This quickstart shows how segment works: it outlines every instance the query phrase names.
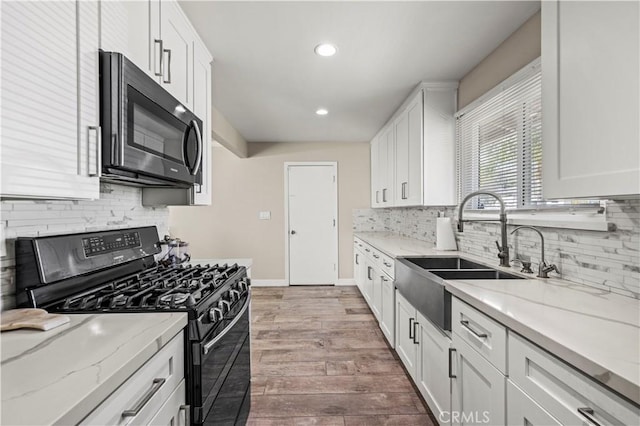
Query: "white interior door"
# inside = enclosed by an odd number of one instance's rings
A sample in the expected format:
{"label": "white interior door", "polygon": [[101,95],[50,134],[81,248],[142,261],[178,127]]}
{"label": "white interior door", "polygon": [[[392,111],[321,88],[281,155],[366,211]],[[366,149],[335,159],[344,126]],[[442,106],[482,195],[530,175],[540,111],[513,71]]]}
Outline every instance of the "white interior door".
{"label": "white interior door", "polygon": [[288,196],[287,204],[288,218],[288,248],[289,284],[294,285],[312,285],[335,284],[337,280],[337,173],[336,163],[330,164],[286,165]]}

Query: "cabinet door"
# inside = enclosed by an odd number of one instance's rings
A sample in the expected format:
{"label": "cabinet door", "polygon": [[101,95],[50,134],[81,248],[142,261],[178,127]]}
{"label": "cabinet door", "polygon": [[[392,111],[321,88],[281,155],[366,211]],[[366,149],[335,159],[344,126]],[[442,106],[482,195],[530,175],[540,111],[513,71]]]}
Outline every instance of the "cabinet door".
{"label": "cabinet door", "polygon": [[455,361],[452,367],[453,376],[452,383],[452,402],[451,423],[457,425],[482,424],[489,424],[496,425],[505,424],[505,407],[506,389],[505,376],[465,342],[454,333],[452,337],[452,345],[455,350]]}
{"label": "cabinet door", "polygon": [[185,398],[186,392],[184,379],[172,394],[168,397],[166,401],[149,423],[149,425],[189,426],[190,422],[190,407],[185,404]]}
{"label": "cabinet door", "polygon": [[363,256],[358,250],[354,248],[353,265],[354,280],[356,285],[362,294],[363,292],[362,272],[361,264]]}
{"label": "cabinet door", "polygon": [[419,323],[417,339],[420,345],[419,358],[417,365],[417,371],[416,384],[437,419],[446,419],[446,413],[450,412],[451,402],[451,381],[449,375],[449,371],[451,339],[438,330],[430,321],[419,313],[417,313],[417,319]]}
{"label": "cabinet door", "polygon": [[364,263],[364,270],[365,272],[363,280],[363,288],[364,290],[363,295],[371,309],[372,305],[373,286],[374,274],[374,269],[371,265],[371,263],[368,259]]}
{"label": "cabinet door", "polygon": [[415,342],[414,335],[416,316],[416,311],[414,307],[396,290],[396,343],[396,351],[411,376],[415,382],[418,346]]}
{"label": "cabinet door", "polygon": [[379,147],[381,139],[380,137],[375,137],[371,142],[371,165],[370,163],[371,171],[371,207],[379,207],[381,198],[380,189],[380,174],[381,172],[380,167],[379,152],[380,148]]}
{"label": "cabinet door", "polygon": [[123,53],[130,60],[150,76],[159,82],[162,75],[162,42],[160,36],[160,0],[134,1],[113,1],[100,1],[101,29],[101,35],[100,46],[103,50]]}
{"label": "cabinet door", "polygon": [[538,425],[543,426],[559,425],[563,424],[559,422],[509,380],[507,380],[507,425],[530,425],[534,426]]}
{"label": "cabinet door", "polygon": [[162,84],[166,89],[189,109],[193,109],[193,79],[192,75],[193,65],[192,55],[195,37],[189,22],[176,1],[164,1],[161,7],[161,35],[163,43],[163,69]]}
{"label": "cabinet door", "polygon": [[421,205],[423,192],[422,175],[422,147],[423,127],[422,118],[423,114],[422,101],[423,91],[419,92],[398,118],[395,124],[395,195],[396,205],[406,206]]}
{"label": "cabinet door", "polygon": [[382,303],[382,274],[376,267],[373,272],[374,274],[373,280],[372,295],[372,300],[371,307],[375,317],[380,322],[382,319],[381,315]]}
{"label": "cabinet door", "polygon": [[395,347],[395,294],[393,281],[391,280],[383,274],[381,277],[382,282],[381,289],[382,290],[381,297],[381,314],[380,327],[383,333],[392,347]]}
{"label": "cabinet door", "polygon": [[203,122],[203,128],[202,135],[203,141],[202,164],[201,162],[203,181],[201,185],[196,184],[194,188],[194,204],[199,205],[211,205],[212,196],[211,189],[212,181],[211,177],[212,155],[211,126],[211,57],[206,49],[198,42],[194,42],[193,81],[193,111]]}
{"label": "cabinet door", "polygon": [[98,110],[98,2],[3,2],[2,7],[2,134],[2,162],[1,195],[8,197],[39,198],[93,199],[99,197],[99,162],[100,137]]}
{"label": "cabinet door", "polygon": [[596,197],[640,194],[640,99],[640,2],[593,2],[543,1],[542,6],[542,100],[544,115],[542,122],[543,166],[543,195],[547,198]]}
{"label": "cabinet door", "polygon": [[379,182],[381,207],[390,207],[394,205],[394,165],[395,133],[394,125],[390,125],[383,134],[381,142],[379,146],[380,181]]}

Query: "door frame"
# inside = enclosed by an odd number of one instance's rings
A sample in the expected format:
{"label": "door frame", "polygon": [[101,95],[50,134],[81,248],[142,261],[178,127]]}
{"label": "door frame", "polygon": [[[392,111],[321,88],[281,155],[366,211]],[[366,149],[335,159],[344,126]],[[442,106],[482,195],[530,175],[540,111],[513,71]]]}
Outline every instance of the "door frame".
{"label": "door frame", "polygon": [[325,162],[284,162],[284,201],[285,223],[284,229],[285,243],[285,285],[290,287],[290,250],[289,235],[290,231],[289,216],[289,192],[288,171],[290,167],[303,166],[329,166],[333,167],[334,177],[334,190],[335,202],[334,215],[336,223],[334,227],[335,261],[336,266],[333,281],[334,286],[338,284],[339,268],[339,235],[338,231],[339,227],[338,208],[338,163],[327,161]]}

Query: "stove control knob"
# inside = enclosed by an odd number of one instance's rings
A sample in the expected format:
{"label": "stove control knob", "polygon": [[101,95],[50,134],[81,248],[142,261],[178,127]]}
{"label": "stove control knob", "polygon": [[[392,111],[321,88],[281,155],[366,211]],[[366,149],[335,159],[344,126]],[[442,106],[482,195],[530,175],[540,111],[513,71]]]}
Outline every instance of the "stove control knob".
{"label": "stove control knob", "polygon": [[226,312],[228,312],[230,309],[230,302],[226,300],[219,300],[218,305],[220,309],[223,313]]}
{"label": "stove control knob", "polygon": [[244,279],[238,283],[238,287],[239,287],[241,291],[246,292],[248,288],[247,282]]}
{"label": "stove control knob", "polygon": [[230,296],[232,301],[238,300],[240,296],[240,292],[237,290],[234,289],[230,290]]}
{"label": "stove control knob", "polygon": [[212,322],[216,322],[219,320],[223,319],[223,313],[221,309],[217,308],[211,308],[209,311],[209,320]]}

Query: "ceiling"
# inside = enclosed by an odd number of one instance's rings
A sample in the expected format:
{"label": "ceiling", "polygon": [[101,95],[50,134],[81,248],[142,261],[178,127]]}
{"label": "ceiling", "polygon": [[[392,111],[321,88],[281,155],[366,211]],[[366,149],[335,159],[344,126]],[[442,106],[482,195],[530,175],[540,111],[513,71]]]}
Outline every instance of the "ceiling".
{"label": "ceiling", "polygon": [[[179,1],[182,7],[214,57],[213,72],[213,103],[246,140],[254,142],[369,141],[420,81],[459,80],[541,7],[539,1],[425,1],[421,2],[303,1],[292,2],[198,1]],[[329,42],[338,46],[338,53],[329,59],[315,55],[313,49],[320,42]],[[321,107],[328,109],[329,115],[319,117],[314,112]]]}

